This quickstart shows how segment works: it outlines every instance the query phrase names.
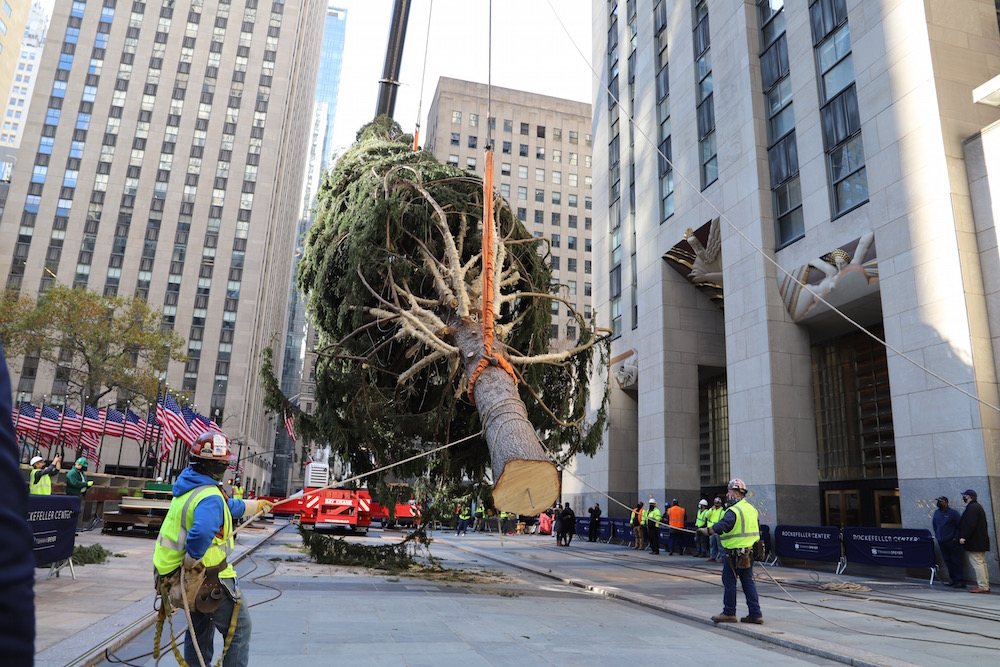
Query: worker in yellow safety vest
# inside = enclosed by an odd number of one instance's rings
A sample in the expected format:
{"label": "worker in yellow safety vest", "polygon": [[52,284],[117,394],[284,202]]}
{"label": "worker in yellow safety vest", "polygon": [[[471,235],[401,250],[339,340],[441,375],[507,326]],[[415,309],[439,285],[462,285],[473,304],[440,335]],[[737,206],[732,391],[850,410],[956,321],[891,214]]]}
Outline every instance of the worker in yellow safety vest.
{"label": "worker in yellow safety vest", "polygon": [[244,667],[249,661],[250,619],[247,607],[241,603],[235,571],[227,558],[234,548],[233,519],[270,511],[272,503],[265,501],[228,499],[221,483],[229,464],[234,458],[229,439],[224,434],[207,432],[198,437],[189,454],[189,466],[182,471],[173,486],[173,499],[159,532],[153,557],[157,589],[169,606],[189,609],[192,623],[184,640],[184,658],[189,665],[199,664],[192,633],[196,636],[205,665],[211,663],[213,652],[213,626],[225,636],[232,631],[224,661],[224,667]]}
{"label": "worker in yellow safety vest", "polygon": [[[706,532],[708,527],[720,521],[725,511],[721,498],[716,497],[708,511],[706,519]],[[722,562],[722,550],[719,536],[713,533],[709,533],[709,553],[708,560]]]}
{"label": "worker in yellow safety vest", "polygon": [[740,580],[750,613],[739,621],[746,623],[763,624],[763,618],[753,577],[753,546],[760,538],[758,510],[746,500],[747,489],[745,483],[737,477],[729,482],[727,496],[730,502],[721,519],[707,528],[709,532],[718,534],[726,556],[723,567],[722,578],[724,589],[723,613],[712,617],[713,622],[736,622],[736,580]]}
{"label": "worker in yellow safety vest", "polygon": [[[698,506],[698,510],[696,516],[695,528],[707,528],[707,519],[710,511],[708,507],[708,501],[705,499],[700,499]],[[696,552],[695,557],[708,557],[708,535],[701,533],[697,533],[695,538],[696,548]]]}
{"label": "worker in yellow safety vest", "polygon": [[239,479],[238,478],[232,486],[232,499],[242,500],[244,497],[244,490]]}
{"label": "worker in yellow safety vest", "polygon": [[456,531],[456,535],[467,535],[468,523],[471,517],[471,513],[468,505],[463,505],[460,506]]}
{"label": "worker in yellow safety vest", "polygon": [[659,555],[659,532],[661,512],[657,506],[655,500],[651,497],[648,502],[648,508],[646,515],[645,522],[648,542],[652,554]]}
{"label": "worker in yellow safety vest", "polygon": [[45,460],[40,456],[33,457],[30,462],[31,468],[29,472],[29,493],[35,495],[51,495],[51,478],[58,474],[61,462],[61,455],[57,455],[48,466],[45,465]]}
{"label": "worker in yellow safety vest", "polygon": [[644,550],[645,546],[644,505],[640,500],[632,511],[630,518],[630,525],[632,526],[635,542],[632,549],[637,550]]}

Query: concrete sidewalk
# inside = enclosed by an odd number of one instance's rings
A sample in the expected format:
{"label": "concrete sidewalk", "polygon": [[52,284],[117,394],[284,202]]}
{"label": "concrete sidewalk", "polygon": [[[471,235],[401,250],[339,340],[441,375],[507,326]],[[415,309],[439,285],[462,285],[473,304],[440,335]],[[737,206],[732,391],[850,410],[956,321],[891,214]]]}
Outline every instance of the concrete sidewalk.
{"label": "concrete sidewalk", "polygon": [[[877,664],[963,665],[995,663],[1000,655],[1000,594],[978,595],[910,579],[876,579],[846,575],[817,574],[801,569],[759,566],[754,568],[766,625],[720,624],[716,628],[850,664]],[[501,536],[479,534],[459,537],[449,534],[439,535],[439,539],[467,552],[622,601],[626,601],[699,623],[713,625],[709,617],[722,612],[721,565],[688,556],[651,555],[621,546],[575,540],[569,548],[556,548],[553,538],[545,536]],[[872,590],[851,593],[820,589],[823,583],[844,587],[858,584]],[[746,616],[745,598],[739,590],[737,616]]]}
{"label": "concrete sidewalk", "polygon": [[[36,622],[35,667],[53,667],[73,664],[79,658],[99,651],[105,645],[115,646],[131,638],[133,634],[155,620],[152,559],[155,537],[128,537],[115,534],[102,534],[97,530],[77,534],[76,546],[100,545],[114,554],[102,565],[75,566],[76,580],[72,579],[69,567],[63,568],[57,577],[47,579],[49,568],[36,568],[35,573],[35,602]],[[284,524],[258,523],[239,532],[234,558],[236,562]]]}
{"label": "concrete sidewalk", "polygon": [[[747,664],[961,665],[994,663],[1000,652],[1000,594],[974,595],[923,582],[820,574],[814,582],[807,570],[778,568],[756,569],[766,625],[712,624],[708,617],[721,611],[720,565],[691,557],[641,554],[620,546],[576,541],[568,548],[557,548],[550,537],[435,533],[430,553],[455,575],[438,580],[319,565],[305,559],[297,532],[292,527],[265,541],[281,524],[265,524],[265,528],[241,530],[237,555],[252,554],[237,566],[253,620],[251,665],[273,665],[293,660],[297,667],[334,664],[441,665],[607,665],[609,661],[648,664],[665,659],[704,665],[740,655]],[[99,664],[105,646],[133,664],[154,664],[146,654],[152,649],[152,540],[86,533],[77,538],[78,545],[99,544],[119,555],[102,565],[78,568],[75,582],[64,569],[61,578],[44,581],[47,569],[37,569],[36,594],[38,628],[36,666]],[[856,593],[820,590],[818,585],[835,579],[873,589]],[[368,538],[349,538],[374,543],[400,539],[400,534],[375,531]],[[739,593],[738,615],[745,615],[745,601]],[[466,581],[461,574],[478,570],[481,574]],[[176,664],[169,654],[160,665]]]}

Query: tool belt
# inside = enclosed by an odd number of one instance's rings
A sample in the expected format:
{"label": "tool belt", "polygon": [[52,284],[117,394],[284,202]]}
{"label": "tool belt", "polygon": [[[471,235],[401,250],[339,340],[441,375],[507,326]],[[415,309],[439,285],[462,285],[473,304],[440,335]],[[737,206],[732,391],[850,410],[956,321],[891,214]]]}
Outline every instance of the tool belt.
{"label": "tool belt", "polygon": [[730,559],[734,569],[749,569],[752,565],[752,548],[745,547],[743,548],[733,549],[728,551],[727,554]]}
{"label": "tool belt", "polygon": [[[187,587],[187,593],[188,603],[192,611],[196,610],[202,613],[209,614],[213,613],[221,606],[224,585],[220,580],[218,575],[227,568],[227,563],[224,559],[219,565],[205,568],[203,578],[198,575],[185,575],[184,582]],[[161,595],[165,603],[174,608],[184,609],[184,601],[181,583],[181,573],[183,568],[178,568],[166,575],[155,574],[155,588]],[[227,590],[231,589],[226,585]]]}

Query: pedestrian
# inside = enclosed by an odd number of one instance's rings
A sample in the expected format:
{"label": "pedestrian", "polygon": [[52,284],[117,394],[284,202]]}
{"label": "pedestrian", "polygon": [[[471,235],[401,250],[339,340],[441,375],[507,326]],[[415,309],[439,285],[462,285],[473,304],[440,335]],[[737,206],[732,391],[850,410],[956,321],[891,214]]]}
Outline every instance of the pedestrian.
{"label": "pedestrian", "polygon": [[964,574],[963,549],[959,542],[961,515],[953,508],[949,508],[949,501],[947,497],[942,496],[936,499],[937,509],[933,516],[932,521],[933,530],[943,557],[949,576],[948,586],[956,588],[965,588]]}
{"label": "pedestrian", "polygon": [[232,485],[232,498],[238,500],[244,499],[244,489],[242,485],[241,481],[238,477]]}
{"label": "pedestrian", "polygon": [[468,523],[471,517],[469,507],[463,504],[459,506],[456,535],[467,535]]}
{"label": "pedestrian", "polygon": [[642,551],[645,547],[645,538],[644,515],[645,513],[643,504],[640,500],[632,511],[630,518],[630,525],[632,526],[635,542],[632,549]]}
{"label": "pedestrian", "polygon": [[538,515],[538,534],[543,535],[552,535],[552,519],[549,510]]}
{"label": "pedestrian", "polygon": [[669,527],[668,537],[669,555],[674,555],[676,549],[679,554],[683,556],[684,550],[682,540],[683,540],[686,514],[686,510],[680,506],[677,498],[674,498],[670,507],[668,508],[667,513]]}
{"label": "pedestrian", "polygon": [[593,542],[597,542],[598,540],[600,524],[600,519],[602,512],[599,503],[595,503],[588,511],[590,518],[588,541]]}
{"label": "pedestrian", "polygon": [[699,501],[695,524],[696,534],[695,540],[696,544],[696,552],[695,557],[707,557],[709,552],[707,536],[697,532],[697,528],[706,528],[709,511],[707,498]]}
{"label": "pedestrian", "polygon": [[213,656],[213,629],[231,640],[222,667],[245,667],[248,663],[251,632],[251,619],[240,593],[234,568],[226,559],[234,550],[233,519],[269,512],[273,505],[269,501],[228,499],[221,481],[229,465],[235,458],[228,437],[223,434],[206,432],[199,435],[189,454],[189,465],[182,470],[172,488],[173,498],[159,532],[153,557],[157,589],[165,604],[184,609],[184,594],[192,621],[184,639],[184,659],[190,665],[200,664],[194,638],[206,665],[210,664]]}
{"label": "pedestrian", "polygon": [[51,495],[51,488],[52,478],[58,474],[62,459],[61,455],[56,455],[50,464],[46,464],[46,460],[39,456],[35,455],[30,461],[31,470],[29,472],[29,486],[30,494],[37,495]]}
{"label": "pedestrian", "polygon": [[[713,502],[713,506],[709,509],[709,513],[706,519],[706,527],[714,524],[720,521],[725,511],[720,497],[716,497]],[[723,556],[719,536],[713,533],[709,533],[709,546],[710,550],[708,560],[719,562],[723,562]]]}
{"label": "pedestrian", "polygon": [[73,467],[66,473],[66,489],[65,494],[71,496],[82,497],[93,484],[93,482],[86,479],[86,472],[88,465],[88,460],[84,457],[80,457],[75,462]]}
{"label": "pedestrian", "polygon": [[576,516],[568,502],[566,502],[560,516],[560,526],[563,536],[563,546],[569,546],[575,533],[576,525]]}
{"label": "pedestrian", "polygon": [[723,610],[721,614],[712,616],[711,620],[716,623],[725,622],[736,622],[736,580],[740,580],[749,611],[748,615],[739,620],[744,623],[763,624],[763,618],[753,577],[753,546],[760,538],[758,512],[745,498],[748,490],[742,479],[734,478],[728,483],[727,496],[730,503],[721,520],[709,526],[708,531],[718,535],[725,555],[722,577],[724,588]]}
{"label": "pedestrian", "polygon": [[0,605],[0,651],[4,664],[10,667],[30,667],[34,661],[35,621],[34,596],[34,566],[32,530],[26,519],[28,497],[18,460],[17,440],[12,417],[12,388],[3,349],[0,342],[0,536]]}
{"label": "pedestrian", "polygon": [[990,589],[985,553],[990,550],[987,521],[985,511],[978,501],[977,493],[971,488],[962,493],[966,506],[961,518],[959,543],[963,546],[975,576],[977,585],[969,590],[970,593],[989,593]]}
{"label": "pedestrian", "polygon": [[556,537],[557,546],[562,546],[562,542],[563,534],[561,528],[562,503],[557,503],[555,507],[552,511],[553,525],[552,532]]}
{"label": "pedestrian", "polygon": [[651,497],[648,501],[648,509],[646,513],[646,530],[648,542],[652,554],[657,555],[660,553],[659,546],[659,532],[661,513],[656,504],[655,499]]}
{"label": "pedestrian", "polygon": [[476,505],[474,516],[473,532],[483,532],[485,527],[485,506],[482,500],[479,500]]}

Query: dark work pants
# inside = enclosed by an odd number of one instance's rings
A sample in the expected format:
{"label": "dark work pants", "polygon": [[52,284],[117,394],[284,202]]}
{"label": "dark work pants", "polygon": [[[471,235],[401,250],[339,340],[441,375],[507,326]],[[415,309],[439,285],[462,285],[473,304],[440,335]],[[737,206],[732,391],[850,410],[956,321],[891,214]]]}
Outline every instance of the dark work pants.
{"label": "dark work pants", "polygon": [[655,522],[649,521],[651,522],[647,522],[647,531],[648,543],[653,554],[658,554],[660,549],[659,542],[659,530]]}
{"label": "dark work pants", "polygon": [[952,585],[965,585],[964,569],[963,548],[956,538],[948,542],[940,542],[939,544],[945,564],[947,568],[950,581]]}

